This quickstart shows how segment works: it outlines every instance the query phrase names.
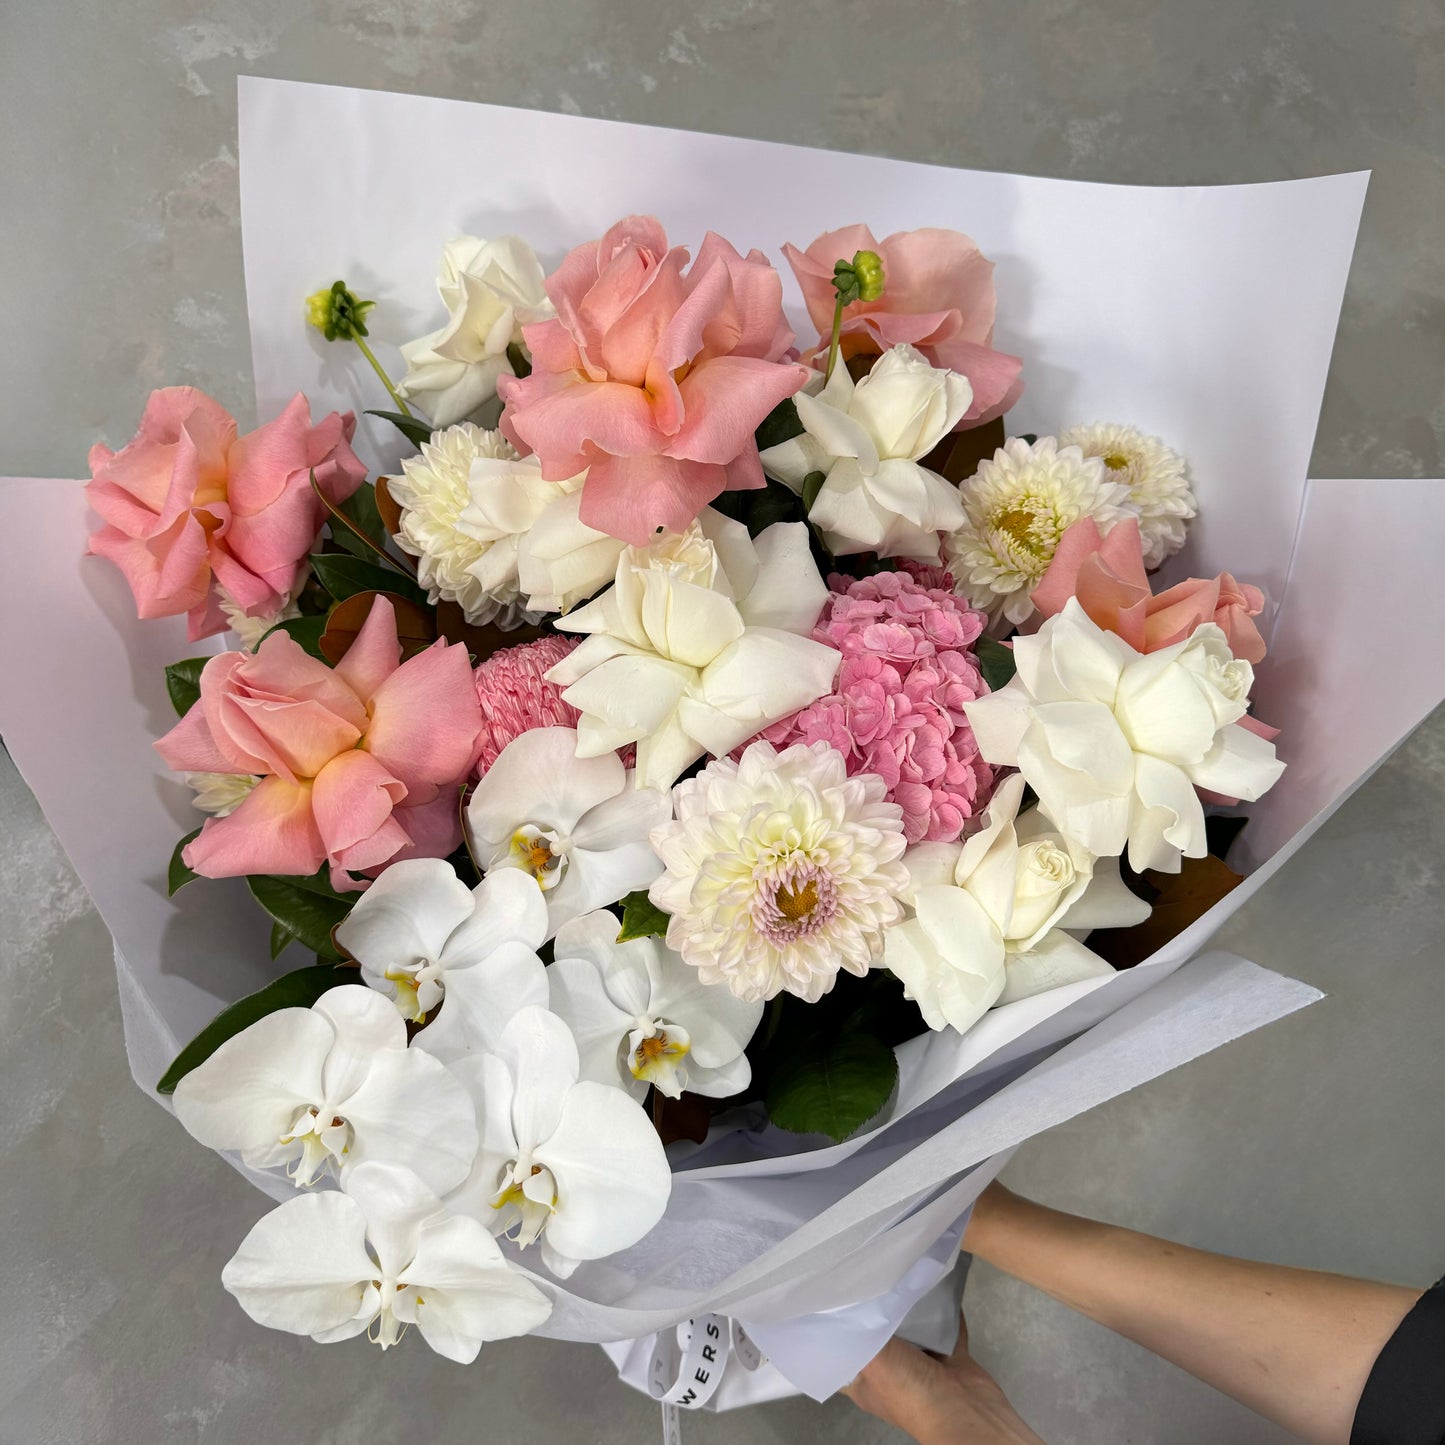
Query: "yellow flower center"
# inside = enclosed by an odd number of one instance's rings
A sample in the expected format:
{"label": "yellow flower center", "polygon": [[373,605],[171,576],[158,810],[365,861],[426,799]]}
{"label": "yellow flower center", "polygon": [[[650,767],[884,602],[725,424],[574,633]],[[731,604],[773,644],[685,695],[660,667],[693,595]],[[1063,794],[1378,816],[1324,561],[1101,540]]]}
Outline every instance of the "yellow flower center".
{"label": "yellow flower center", "polygon": [[1112,471],[1127,470],[1131,463],[1128,456],[1119,452],[1112,452],[1104,455],[1102,459],[1106,468]]}
{"label": "yellow flower center", "polygon": [[798,922],[810,916],[818,904],[818,887],[815,879],[809,879],[796,893],[785,886],[778,888],[775,894],[774,902],[780,913],[791,922]]}
{"label": "yellow flower center", "polygon": [[1035,526],[1037,514],[1031,508],[1016,506],[995,515],[992,522],[994,528],[1008,537],[1015,546],[1040,559],[1044,556],[1044,548]]}

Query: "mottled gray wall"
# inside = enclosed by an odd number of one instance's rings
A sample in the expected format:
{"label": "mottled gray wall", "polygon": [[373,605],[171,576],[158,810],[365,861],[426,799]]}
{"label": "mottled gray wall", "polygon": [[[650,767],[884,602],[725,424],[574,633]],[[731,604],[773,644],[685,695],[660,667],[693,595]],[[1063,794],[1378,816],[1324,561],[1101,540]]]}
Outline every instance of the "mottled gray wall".
{"label": "mottled gray wall", "polygon": [[75,476],[91,439],[124,440],[149,388],[181,381],[205,386],[245,417],[250,395],[236,200],[235,73],[249,73],[437,94],[872,152],[949,164],[1112,181],[1154,183],[1253,181],[1359,168],[1375,170],[1315,455],[1315,475],[1437,475],[1445,426],[1445,23],[1437,0],[1021,0],[1003,5],[924,0],[717,0],[701,7],[654,0],[203,0],[56,0],[38,5],[6,0],[0,63],[6,142],[0,149],[0,314],[7,319],[0,462],[10,472]]}
{"label": "mottled gray wall", "polygon": [[[1371,166],[1375,172],[1315,456],[1316,475],[1439,474],[1445,388],[1445,20],[1434,0],[1100,0],[1024,0],[989,6],[914,0],[789,4],[725,0],[693,11],[654,0],[515,0],[484,6],[453,0],[4,1],[0,14],[0,473],[76,476],[92,439],[125,440],[152,386],[195,382],[247,417],[250,388],[237,224],[234,77],[238,71],[481,99],[977,166],[1120,182],[1239,182]],[[655,1438],[656,1410],[617,1385],[599,1351],[534,1340],[491,1345],[467,1371],[410,1348],[384,1359],[362,1341],[324,1349],[252,1326],[219,1287],[219,1269],[266,1202],[129,1085],[107,937],[22,783],[0,758],[0,1288],[0,1445],[373,1445],[394,1440],[637,1443]],[[1445,716],[1436,716],[1229,927],[1223,945],[1327,989],[1330,999],[1030,1143],[1010,1166],[1010,1182],[1054,1202],[1221,1250],[1410,1281],[1445,1269],[1445,1123],[1438,1064],[1445,1042]],[[980,1266],[967,1297],[977,1350],[1051,1445],[1270,1445],[1282,1435],[1152,1358]],[[797,1402],[733,1417],[688,1419],[686,1439],[711,1443],[899,1440],[839,1401],[821,1410]]]}

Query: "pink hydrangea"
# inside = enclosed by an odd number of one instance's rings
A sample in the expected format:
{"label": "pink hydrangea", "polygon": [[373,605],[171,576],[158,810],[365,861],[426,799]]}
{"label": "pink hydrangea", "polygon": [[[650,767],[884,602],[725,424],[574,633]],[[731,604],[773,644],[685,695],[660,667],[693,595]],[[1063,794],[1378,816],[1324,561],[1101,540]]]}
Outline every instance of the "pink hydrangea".
{"label": "pink hydrangea", "polygon": [[971,648],[987,620],[951,592],[951,579],[898,571],[861,579],[831,578],[832,592],[812,636],[844,653],[836,691],[760,734],[780,749],[791,743],[825,741],[844,754],[850,776],[871,771],[884,779],[888,797],[903,808],[906,841],[953,841],[960,837],[967,821],[986,805],[994,784],[994,770],[980,757],[963,705],[989,692]]}
{"label": "pink hydrangea", "polygon": [[475,668],[474,677],[483,719],[473,771],[477,777],[486,772],[506,745],[524,732],[543,727],[576,727],[579,711],[562,699],[562,687],[547,681],[544,674],[577,647],[580,639],[551,635],[529,644],[499,650]]}

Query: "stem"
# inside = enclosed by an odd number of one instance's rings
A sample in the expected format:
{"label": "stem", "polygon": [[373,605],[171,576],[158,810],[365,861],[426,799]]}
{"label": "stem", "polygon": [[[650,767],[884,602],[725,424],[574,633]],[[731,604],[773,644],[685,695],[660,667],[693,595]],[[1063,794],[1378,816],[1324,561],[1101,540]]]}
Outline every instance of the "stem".
{"label": "stem", "polygon": [[326,509],[333,524],[339,522],[358,538],[388,566],[402,575],[415,578],[417,574],[414,569],[409,569],[399,564],[395,558],[362,530],[330,501],[320,489],[313,469],[311,473],[311,483],[313,490]]}
{"label": "stem", "polygon": [[354,334],[353,339],[382,382],[402,415],[411,418],[413,414],[396,389],[364,338]]}
{"label": "stem", "polygon": [[837,358],[839,349],[844,305],[843,297],[840,292],[836,299],[829,350],[825,372],[825,385],[831,377]]}

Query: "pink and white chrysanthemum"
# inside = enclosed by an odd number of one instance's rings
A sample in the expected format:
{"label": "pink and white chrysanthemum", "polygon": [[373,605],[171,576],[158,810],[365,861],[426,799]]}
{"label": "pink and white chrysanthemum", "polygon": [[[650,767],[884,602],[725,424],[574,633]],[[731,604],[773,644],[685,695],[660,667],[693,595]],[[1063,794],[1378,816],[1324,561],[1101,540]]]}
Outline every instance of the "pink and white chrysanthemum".
{"label": "pink and white chrysanthemum", "polygon": [[778,749],[763,740],[750,745],[739,760],[719,759],[673,789],[675,820],[652,831],[651,842],[666,870],[649,891],[652,902],[672,915],[665,941],[709,983],[725,983],[739,999],[769,999],[785,989],[813,1003],[830,990],[840,968],[861,977],[881,956],[885,931],[903,916],[899,896],[907,886],[907,872],[900,860],[906,847],[901,808],[886,799],[884,781],[872,773],[849,777],[844,756],[824,742]]}

